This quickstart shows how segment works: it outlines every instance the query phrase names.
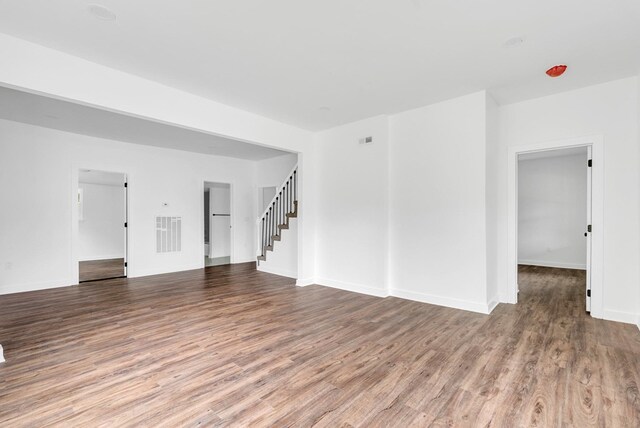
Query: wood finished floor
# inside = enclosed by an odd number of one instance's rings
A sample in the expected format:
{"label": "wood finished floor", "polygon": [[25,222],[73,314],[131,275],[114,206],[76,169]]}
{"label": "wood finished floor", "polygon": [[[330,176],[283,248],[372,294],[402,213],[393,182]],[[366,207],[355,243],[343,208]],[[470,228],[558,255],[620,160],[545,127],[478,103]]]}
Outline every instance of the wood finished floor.
{"label": "wood finished floor", "polygon": [[139,279],[119,279],[60,289],[0,296],[0,338],[8,362],[0,366],[0,426],[305,426],[507,426],[640,427],[640,333],[635,326],[592,319],[585,314],[583,293],[584,275],[577,271],[525,267],[521,271],[521,304],[500,306],[489,316],[393,298],[377,298],[316,286],[296,288],[292,280],[256,271],[252,264],[225,266]]}
{"label": "wood finished floor", "polygon": [[114,259],[95,260],[87,261],[79,261],[79,282],[91,281],[109,278],[114,278],[124,276],[124,258],[118,258]]}

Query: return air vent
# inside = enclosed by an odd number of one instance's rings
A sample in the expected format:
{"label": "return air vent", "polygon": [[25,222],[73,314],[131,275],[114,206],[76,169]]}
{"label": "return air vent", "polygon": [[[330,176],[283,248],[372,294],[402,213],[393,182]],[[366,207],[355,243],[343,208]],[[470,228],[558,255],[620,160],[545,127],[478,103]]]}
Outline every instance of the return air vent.
{"label": "return air vent", "polygon": [[156,239],[157,253],[180,252],[181,250],[181,217],[172,217],[158,216],[156,219]]}

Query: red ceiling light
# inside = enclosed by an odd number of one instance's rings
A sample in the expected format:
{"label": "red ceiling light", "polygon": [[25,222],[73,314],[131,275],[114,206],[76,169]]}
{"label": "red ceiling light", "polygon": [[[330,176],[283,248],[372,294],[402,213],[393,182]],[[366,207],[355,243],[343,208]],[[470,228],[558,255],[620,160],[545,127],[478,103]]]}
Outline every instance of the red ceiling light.
{"label": "red ceiling light", "polygon": [[566,71],[567,67],[566,65],[555,65],[547,70],[546,73],[549,77],[555,78],[560,76]]}

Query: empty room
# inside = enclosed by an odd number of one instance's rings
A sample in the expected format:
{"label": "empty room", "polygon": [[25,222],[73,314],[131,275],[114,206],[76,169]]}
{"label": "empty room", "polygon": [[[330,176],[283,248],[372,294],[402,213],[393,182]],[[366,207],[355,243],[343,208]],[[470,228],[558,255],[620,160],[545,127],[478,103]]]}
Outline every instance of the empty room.
{"label": "empty room", "polygon": [[640,3],[632,1],[363,1],[134,1],[4,0],[0,8],[0,427],[58,426],[453,427],[640,427]]}

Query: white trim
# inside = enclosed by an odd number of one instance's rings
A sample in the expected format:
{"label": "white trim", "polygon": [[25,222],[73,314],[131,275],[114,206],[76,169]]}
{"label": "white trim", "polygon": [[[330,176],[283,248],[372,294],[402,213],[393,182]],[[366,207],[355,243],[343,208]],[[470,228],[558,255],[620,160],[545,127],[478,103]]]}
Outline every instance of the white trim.
{"label": "white trim", "polygon": [[120,258],[124,259],[126,255],[122,254],[120,254],[116,255],[112,254],[110,255],[102,255],[85,258],[80,259],[79,262],[88,261],[106,260],[111,259],[120,259]]}
{"label": "white trim", "polygon": [[603,318],[603,262],[604,224],[603,220],[604,202],[604,163],[603,136],[590,136],[578,138],[561,140],[523,146],[511,146],[508,150],[508,205],[507,220],[508,224],[507,261],[508,265],[507,280],[507,296],[503,301],[507,303],[517,303],[518,284],[517,280],[517,173],[518,155],[522,153],[544,151],[575,147],[591,146],[593,163],[592,176],[592,219],[593,231],[591,237],[592,242],[591,273],[591,315],[595,318]]}
{"label": "white trim", "polygon": [[485,314],[489,314],[494,309],[498,302],[484,303],[433,295],[405,290],[393,289],[390,295],[396,297],[409,300],[440,306],[463,310]]}
{"label": "white trim", "polygon": [[232,263],[230,261],[230,264],[238,264],[252,263],[256,263],[256,260],[253,258],[247,258],[249,259],[244,259],[236,260]]}
{"label": "white trim", "polygon": [[360,284],[346,282],[324,278],[318,278],[316,284],[339,289],[352,292],[379,297],[387,297],[388,293],[385,289],[377,288],[372,287]]}
{"label": "white trim", "polygon": [[297,271],[293,271],[286,269],[273,268],[261,266],[258,266],[256,270],[285,277],[296,279],[297,273]]}
{"label": "white trim", "polygon": [[0,345],[0,363],[2,363],[6,361],[4,357],[3,348],[1,344]]}
{"label": "white trim", "polygon": [[499,298],[498,296],[494,296],[494,297],[490,299],[487,305],[488,314],[489,314],[496,308],[499,303]]}
{"label": "white trim", "polygon": [[[130,189],[129,176],[127,172],[115,171],[103,167],[99,164],[92,164],[85,162],[81,164],[73,162],[71,168],[71,177],[72,205],[74,207],[71,211],[71,247],[70,258],[71,284],[58,285],[58,286],[75,285],[79,285],[79,261],[100,260],[108,258],[124,258],[126,265],[124,269],[125,277],[129,277],[131,268],[130,253],[129,231],[131,227],[129,220],[129,193]],[[79,250],[80,246],[79,241],[79,211],[75,209],[79,184],[79,171],[82,169],[88,169],[123,175],[123,180],[122,187],[124,190],[125,206],[124,215],[124,222],[128,227],[123,228],[124,238],[124,256],[120,255],[115,257],[105,257],[99,256],[88,259],[80,260]],[[128,187],[123,187],[126,182]],[[55,287],[44,287],[46,288],[56,288]]]}
{"label": "white trim", "polygon": [[305,279],[298,279],[296,282],[296,286],[300,287],[304,287],[316,284],[316,281],[312,278],[307,278]]}
{"label": "white trim", "polygon": [[601,318],[611,321],[620,322],[630,324],[635,324],[639,321],[636,313],[628,312],[618,311],[607,309],[603,310],[603,317]]}
{"label": "white trim", "polygon": [[19,284],[14,284],[4,287],[0,287],[0,295],[5,295],[17,293],[27,292],[57,288],[66,287],[70,286],[77,285],[77,283],[74,284],[71,278],[63,279],[49,281],[39,282],[35,282]]}
{"label": "white trim", "polygon": [[128,278],[135,278],[174,273],[187,271],[194,270],[203,269],[204,259],[202,262],[194,264],[190,264],[168,268],[169,269],[162,268],[148,269],[138,270],[134,272],[130,271]]}
{"label": "white trim", "polygon": [[579,270],[586,270],[586,264],[568,263],[563,263],[553,262],[541,260],[519,260],[518,263],[520,265],[525,265],[545,267],[557,268]]}

